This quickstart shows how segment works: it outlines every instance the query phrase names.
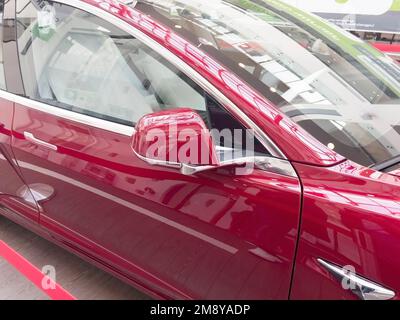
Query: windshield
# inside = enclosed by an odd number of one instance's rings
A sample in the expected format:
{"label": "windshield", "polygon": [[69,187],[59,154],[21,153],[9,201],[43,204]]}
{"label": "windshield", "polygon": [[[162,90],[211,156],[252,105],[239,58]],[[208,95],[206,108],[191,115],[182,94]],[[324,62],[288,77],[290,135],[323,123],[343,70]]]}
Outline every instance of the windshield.
{"label": "windshield", "polygon": [[398,64],[366,43],[313,15],[305,13],[279,1],[273,0],[229,0],[225,1],[189,0],[182,1],[170,0],[147,0],[137,2],[136,8],[170,27],[214,58],[229,68],[276,105],[279,109],[323,143],[343,156],[363,165],[371,166],[400,154],[400,68]]}

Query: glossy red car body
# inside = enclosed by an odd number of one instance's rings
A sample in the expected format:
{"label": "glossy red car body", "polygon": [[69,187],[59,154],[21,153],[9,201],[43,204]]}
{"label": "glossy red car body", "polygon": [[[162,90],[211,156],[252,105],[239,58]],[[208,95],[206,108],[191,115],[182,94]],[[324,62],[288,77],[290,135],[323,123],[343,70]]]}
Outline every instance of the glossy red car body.
{"label": "glossy red car body", "polygon": [[[397,275],[400,259],[397,253],[400,246],[400,180],[398,176],[374,171],[352,163],[319,142],[231,72],[172,31],[143,14],[116,1],[108,0],[84,0],[89,4],[127,22],[161,44],[206,78],[237,106],[275,142],[295,168],[299,178],[258,170],[247,176],[235,176],[232,168],[222,168],[186,177],[174,168],[152,167],[132,154],[132,137],[93,127],[27,107],[22,100],[1,99],[1,143],[10,147],[3,152],[9,156],[0,163],[2,171],[10,172],[8,181],[1,182],[3,214],[74,252],[158,298],[187,299],[351,299],[357,298],[317,262],[319,258],[339,266],[354,265],[357,274],[396,292],[400,289],[400,279]],[[53,186],[55,196],[38,207],[15,196],[22,183],[40,182]],[[56,146],[56,150],[42,148],[26,139],[25,132],[31,132],[36,138]]]}

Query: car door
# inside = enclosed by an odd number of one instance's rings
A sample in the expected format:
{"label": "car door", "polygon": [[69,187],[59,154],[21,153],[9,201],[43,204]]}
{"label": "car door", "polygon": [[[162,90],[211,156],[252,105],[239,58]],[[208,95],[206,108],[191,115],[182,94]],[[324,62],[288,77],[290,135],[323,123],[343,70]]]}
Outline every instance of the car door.
{"label": "car door", "polygon": [[[138,285],[160,296],[169,298],[286,299],[289,293],[300,213],[301,187],[294,171],[275,171],[268,168],[257,168],[244,175],[238,174],[235,168],[221,168],[186,177],[173,168],[151,166],[134,155],[131,145],[134,124],[143,116],[158,111],[188,106],[200,113],[211,128],[226,127],[232,131],[245,125],[226,109],[222,103],[164,57],[133,36],[106,21],[108,16],[100,17],[88,13],[91,7],[82,2],[77,7],[55,3],[40,10],[28,1],[18,1],[17,11],[19,56],[25,92],[15,107],[13,148],[24,177],[29,184],[40,184],[53,192],[40,202],[42,210],[40,224],[66,245],[100,262],[110,270],[122,274]],[[257,152],[270,156],[262,141],[255,140]],[[277,160],[278,166],[292,167],[287,161]]]}
{"label": "car door", "polygon": [[8,83],[12,87],[15,69],[13,66],[17,65],[16,54],[16,42],[11,39],[13,32],[15,32],[15,26],[14,22],[15,8],[10,2],[0,1],[0,13],[1,17],[0,24],[0,208],[3,209],[3,213],[13,218],[26,218],[20,221],[28,222],[29,221],[37,222],[39,213],[37,206],[29,189],[24,182],[15,161],[13,152],[11,148],[12,132],[12,123],[14,112],[14,103],[11,95],[7,91],[6,78]]}

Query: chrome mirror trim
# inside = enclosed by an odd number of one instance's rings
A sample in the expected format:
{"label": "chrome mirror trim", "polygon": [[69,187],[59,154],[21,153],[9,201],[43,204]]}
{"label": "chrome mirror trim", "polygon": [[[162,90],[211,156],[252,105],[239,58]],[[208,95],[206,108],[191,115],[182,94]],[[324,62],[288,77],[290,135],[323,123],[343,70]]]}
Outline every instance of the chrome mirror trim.
{"label": "chrome mirror trim", "polygon": [[184,175],[195,175],[195,174],[208,171],[222,167],[223,166],[195,166],[186,164],[182,164],[180,172]]}
{"label": "chrome mirror trim", "polygon": [[389,300],[395,297],[396,293],[395,292],[356,274],[348,272],[345,268],[341,268],[338,266],[327,262],[321,259],[317,259],[320,265],[321,265],[340,282],[349,284],[348,290],[350,290],[358,297],[362,300]]}
{"label": "chrome mirror trim", "polygon": [[255,168],[261,170],[278,174],[297,178],[297,174],[292,166],[289,161],[284,160],[271,157],[253,157],[243,157],[221,162],[219,166],[195,166],[184,164],[182,164],[181,173],[185,175],[191,175],[202,172],[211,170],[217,168],[221,168],[231,166],[241,166],[247,164],[253,164]]}
{"label": "chrome mirror trim", "polygon": [[173,168],[180,169],[182,168],[182,164],[174,162],[171,162],[153,159],[145,157],[139,154],[134,150],[133,149],[134,154],[141,160],[147,163],[152,166],[159,166]]}
{"label": "chrome mirror trim", "polygon": [[171,162],[147,158],[139,154],[134,150],[133,151],[138,158],[152,166],[159,166],[172,168],[179,169],[183,175],[195,175],[195,174],[220,168],[231,166],[240,166],[246,164],[253,164],[257,169],[265,171],[274,173],[285,176],[293,177],[298,178],[297,174],[293,167],[289,161],[275,158],[271,157],[244,157],[226,161],[222,161],[219,166],[214,166],[208,165],[200,166],[184,164],[175,162]]}

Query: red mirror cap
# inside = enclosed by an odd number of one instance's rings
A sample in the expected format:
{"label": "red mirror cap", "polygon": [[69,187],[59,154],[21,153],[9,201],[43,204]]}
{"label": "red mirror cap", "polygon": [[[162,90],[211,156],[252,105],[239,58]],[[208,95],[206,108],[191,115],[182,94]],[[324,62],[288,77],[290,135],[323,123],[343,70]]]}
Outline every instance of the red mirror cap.
{"label": "red mirror cap", "polygon": [[148,159],[174,163],[179,163],[191,165],[209,165],[218,166],[219,162],[215,147],[212,140],[211,134],[200,115],[191,109],[187,108],[180,108],[171,110],[159,112],[147,115],[140,119],[136,126],[136,132],[133,138],[133,148],[136,153],[143,157]]}

